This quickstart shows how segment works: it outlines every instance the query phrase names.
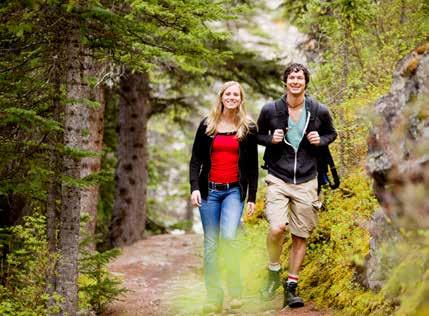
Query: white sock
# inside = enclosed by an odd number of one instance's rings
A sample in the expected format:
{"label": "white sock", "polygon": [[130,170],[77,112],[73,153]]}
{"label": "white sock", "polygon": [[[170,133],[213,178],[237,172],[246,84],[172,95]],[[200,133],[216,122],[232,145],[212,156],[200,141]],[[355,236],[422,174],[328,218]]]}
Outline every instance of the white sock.
{"label": "white sock", "polygon": [[280,263],[271,263],[271,261],[268,265],[268,269],[272,271],[276,271],[276,272],[281,270],[281,267]]}
{"label": "white sock", "polygon": [[288,274],[288,279],[287,281],[288,283],[293,282],[297,283],[299,278],[298,275]]}

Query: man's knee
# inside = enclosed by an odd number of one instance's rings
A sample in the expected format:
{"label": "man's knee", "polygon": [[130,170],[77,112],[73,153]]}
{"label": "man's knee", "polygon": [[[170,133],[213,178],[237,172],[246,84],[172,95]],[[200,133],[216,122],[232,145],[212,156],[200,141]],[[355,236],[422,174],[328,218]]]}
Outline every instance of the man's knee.
{"label": "man's knee", "polygon": [[270,227],[269,236],[270,239],[273,240],[278,240],[284,237],[286,226],[285,224],[281,224],[277,225]]}
{"label": "man's knee", "polygon": [[307,238],[306,237],[298,236],[292,233],[291,235],[292,237],[292,243],[295,244],[299,244],[299,245],[303,244],[305,245],[307,241]]}

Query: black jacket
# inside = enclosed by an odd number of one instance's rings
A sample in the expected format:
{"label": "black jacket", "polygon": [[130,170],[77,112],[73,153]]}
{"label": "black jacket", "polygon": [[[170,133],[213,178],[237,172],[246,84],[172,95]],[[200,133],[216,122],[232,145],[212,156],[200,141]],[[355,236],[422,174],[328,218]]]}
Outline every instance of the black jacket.
{"label": "black jacket", "polygon": [[[205,133],[206,129],[206,119],[203,119],[198,127],[193,145],[190,163],[190,179],[191,193],[195,190],[199,190],[203,199],[206,199],[208,194],[208,178],[211,165],[211,152],[213,136],[209,136]],[[255,202],[257,189],[258,175],[258,158],[256,138],[256,126],[251,126],[251,131],[244,139],[239,141],[239,157],[238,161],[239,173],[239,180],[241,192],[241,200],[244,201],[248,190],[248,202]]]}
{"label": "black jacket", "polygon": [[[328,145],[336,139],[337,133],[333,125],[331,116],[326,106],[322,105],[307,95],[305,98],[305,109],[307,113],[307,120],[304,135],[296,153],[292,146],[283,141],[277,144],[272,144],[272,135],[275,129],[285,129],[288,125],[288,115],[286,100],[286,95],[279,100],[266,104],[262,109],[257,123],[259,131],[257,137],[258,144],[266,146],[264,157],[265,162],[268,172],[288,183],[292,183],[297,184],[309,181],[317,176],[317,158],[319,146],[324,146]],[[310,131],[318,131],[320,138],[320,145],[318,146],[310,144],[306,136]],[[278,105],[278,109],[276,110],[276,101]]]}

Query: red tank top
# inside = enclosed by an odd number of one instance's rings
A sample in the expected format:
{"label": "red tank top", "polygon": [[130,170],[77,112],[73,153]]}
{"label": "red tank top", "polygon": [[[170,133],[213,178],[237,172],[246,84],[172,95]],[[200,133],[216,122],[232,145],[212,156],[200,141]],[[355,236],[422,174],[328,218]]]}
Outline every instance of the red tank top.
{"label": "red tank top", "polygon": [[239,179],[238,160],[239,156],[239,143],[235,133],[218,133],[214,138],[212,146],[211,157],[211,167],[209,181],[219,183],[228,183],[237,182]]}

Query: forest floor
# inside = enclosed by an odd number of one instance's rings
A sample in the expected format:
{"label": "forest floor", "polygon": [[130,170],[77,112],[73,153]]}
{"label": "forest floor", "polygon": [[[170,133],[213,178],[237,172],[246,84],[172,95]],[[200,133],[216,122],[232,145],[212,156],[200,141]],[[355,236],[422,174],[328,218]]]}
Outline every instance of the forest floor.
{"label": "forest floor", "polygon": [[[121,298],[110,305],[103,316],[135,316],[139,315],[146,316],[152,315],[156,316],[173,315],[200,315],[205,296],[202,262],[202,250],[203,236],[198,234],[188,234],[184,235],[162,235],[152,236],[122,249],[122,253],[109,267],[110,271],[115,275],[123,279],[123,285],[129,290]],[[239,310],[230,311],[227,297],[225,300],[223,313],[218,315],[268,315],[287,316],[291,315],[302,316],[322,316],[331,315],[331,313],[318,311],[311,302],[306,303],[305,307],[293,310],[288,308],[281,310],[282,304],[282,295],[279,291],[275,301],[261,303],[257,296],[243,296],[244,306]]]}

